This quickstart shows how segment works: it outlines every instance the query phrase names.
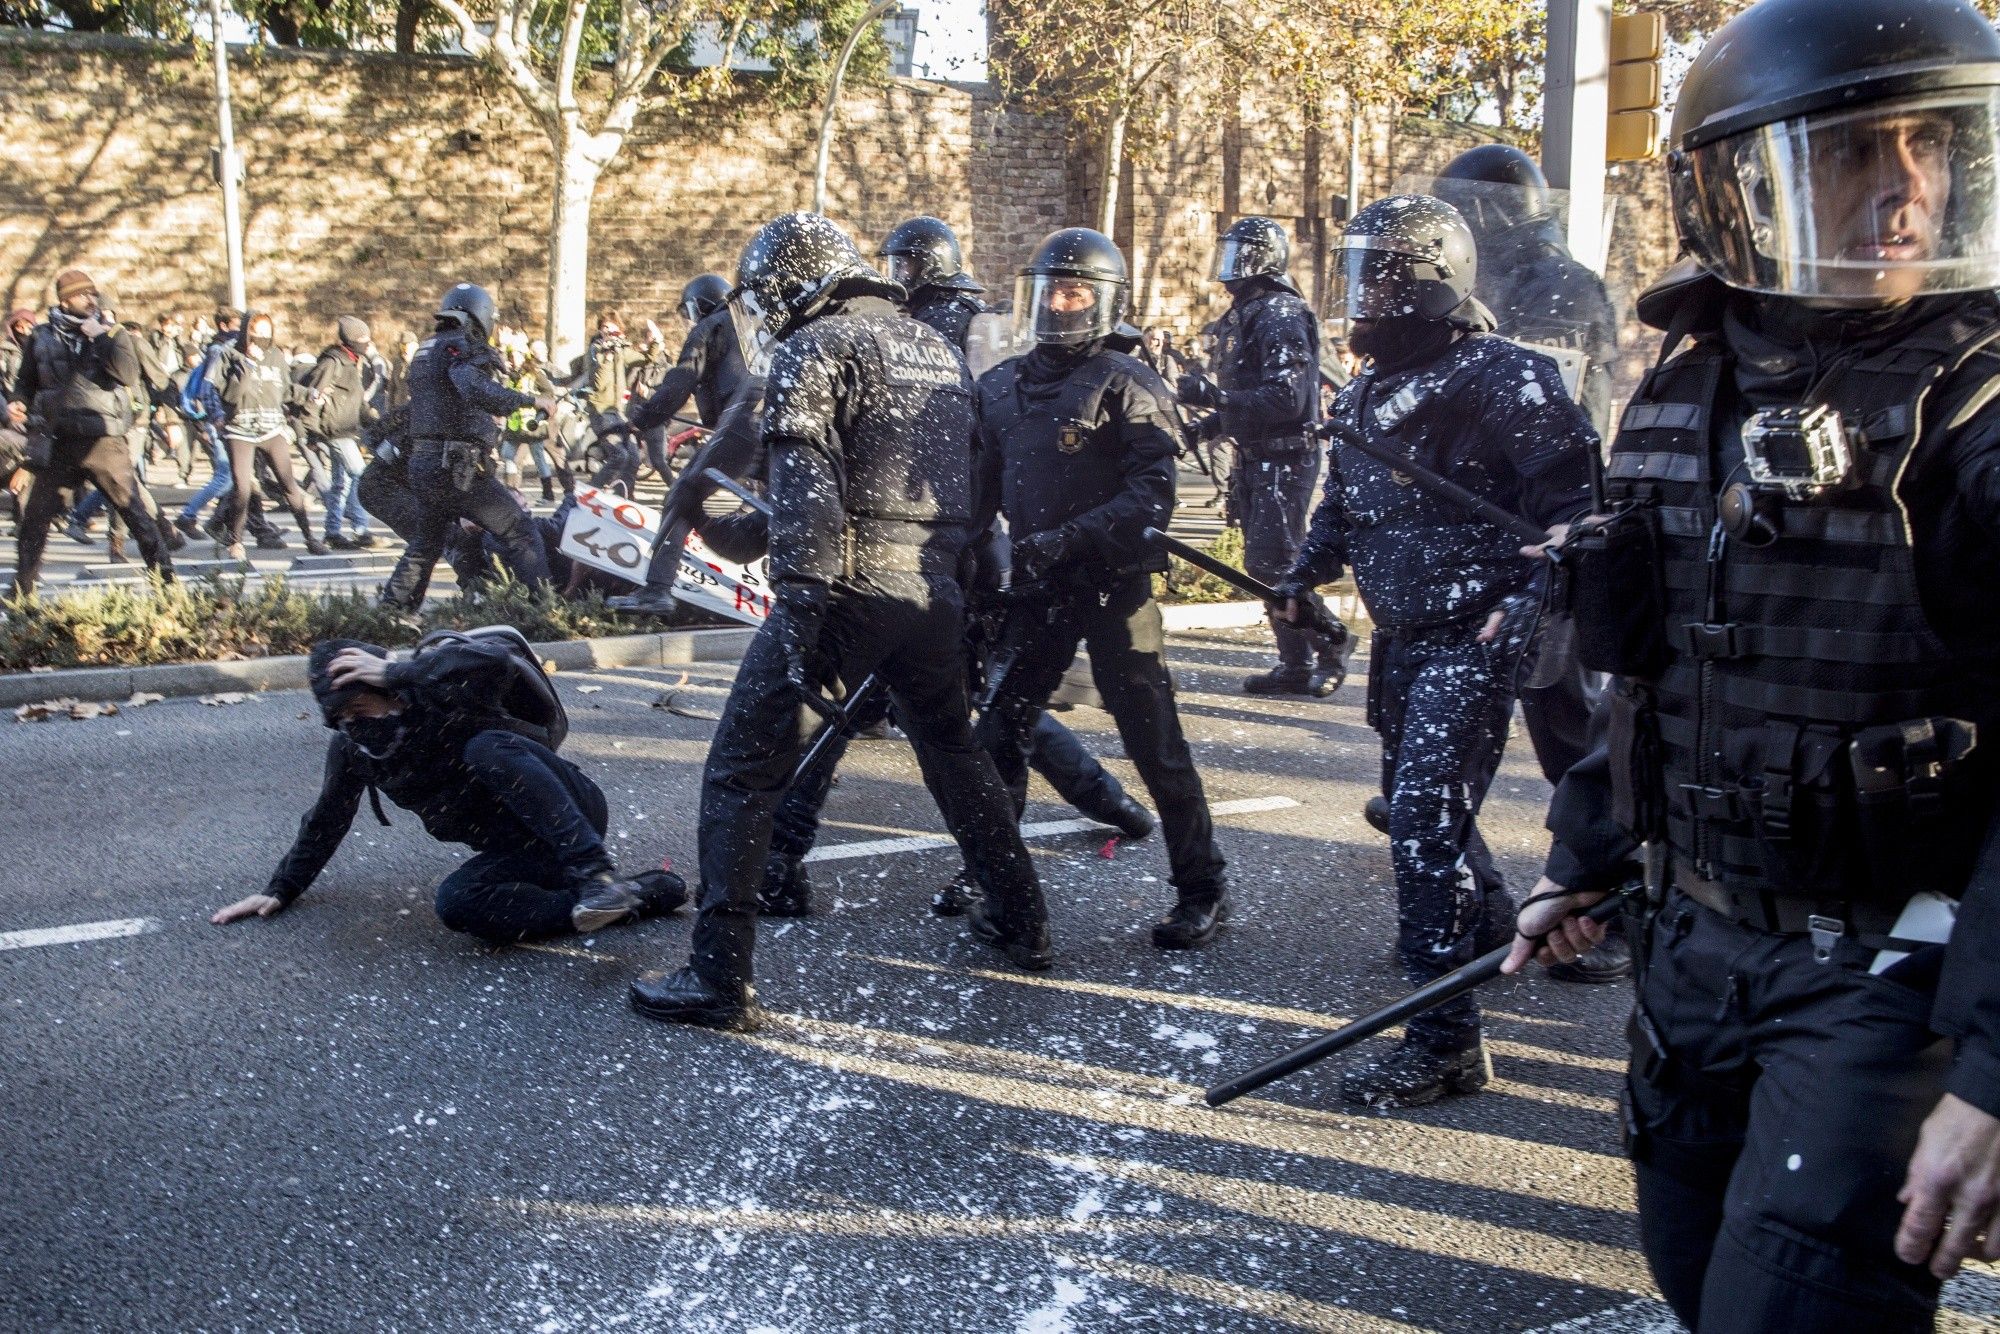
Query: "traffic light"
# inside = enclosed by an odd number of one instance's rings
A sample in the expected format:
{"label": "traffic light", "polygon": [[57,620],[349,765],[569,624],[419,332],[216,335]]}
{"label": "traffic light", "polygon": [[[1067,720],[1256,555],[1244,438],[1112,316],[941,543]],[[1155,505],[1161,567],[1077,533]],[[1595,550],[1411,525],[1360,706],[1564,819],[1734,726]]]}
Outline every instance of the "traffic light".
{"label": "traffic light", "polygon": [[1613,16],[1610,28],[1610,51],[1606,161],[1637,161],[1657,157],[1662,147],[1661,84],[1660,62],[1665,44],[1664,20],[1656,11]]}

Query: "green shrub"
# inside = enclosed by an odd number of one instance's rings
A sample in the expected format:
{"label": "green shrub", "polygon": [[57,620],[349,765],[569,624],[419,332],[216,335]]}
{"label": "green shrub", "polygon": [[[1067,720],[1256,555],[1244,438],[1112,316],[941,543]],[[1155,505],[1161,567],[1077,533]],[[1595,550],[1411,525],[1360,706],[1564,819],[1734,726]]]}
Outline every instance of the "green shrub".
{"label": "green shrub", "polygon": [[[1155,576],[1155,591],[1161,601],[1171,603],[1199,604],[1244,601],[1247,595],[1213,575],[1197,569],[1177,557],[1170,557],[1170,568],[1166,574]],[[1242,530],[1231,525],[1203,549],[1206,554],[1240,569],[1243,563],[1244,548]]]}
{"label": "green shrub", "polygon": [[[34,667],[137,666],[189,661],[233,660],[302,653],[319,640],[345,637],[392,646],[413,644],[423,631],[440,627],[463,628],[500,623],[516,625],[532,642],[587,638],[658,628],[617,619],[597,593],[571,600],[544,598],[519,583],[502,579],[477,596],[464,593],[426,605],[414,626],[395,612],[379,607],[368,592],[303,590],[274,575],[252,586],[242,578],[218,577],[163,585],[149,583],[0,604],[0,670],[20,671]],[[667,625],[714,623],[699,614],[683,611]]]}

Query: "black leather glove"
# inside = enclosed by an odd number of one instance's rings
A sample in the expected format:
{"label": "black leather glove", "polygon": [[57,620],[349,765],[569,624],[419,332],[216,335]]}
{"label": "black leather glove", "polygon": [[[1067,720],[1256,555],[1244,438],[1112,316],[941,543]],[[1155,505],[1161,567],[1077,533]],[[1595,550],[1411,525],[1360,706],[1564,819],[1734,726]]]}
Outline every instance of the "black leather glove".
{"label": "black leather glove", "polygon": [[1076,554],[1079,539],[1074,529],[1066,525],[1055,529],[1027,535],[1014,540],[1012,544],[1013,582],[1017,584],[1035,582],[1046,578]]}
{"label": "black leather glove", "polygon": [[1182,374],[1177,379],[1177,398],[1180,403],[1187,406],[1209,408],[1220,406],[1220,392],[1213,382],[1199,374]]}
{"label": "black leather glove", "polygon": [[[1332,614],[1318,596],[1314,587],[1298,575],[1289,575],[1272,587],[1281,600],[1273,609],[1280,617],[1301,628],[1329,639],[1336,646],[1345,643],[1349,633],[1345,624]],[[1295,601],[1298,607],[1297,617],[1284,618],[1284,601],[1288,599]]]}
{"label": "black leather glove", "polygon": [[823,584],[781,582],[776,592],[774,614],[779,640],[785,656],[787,682],[801,692],[818,698],[819,681],[823,678],[820,639],[826,612],[828,591]]}

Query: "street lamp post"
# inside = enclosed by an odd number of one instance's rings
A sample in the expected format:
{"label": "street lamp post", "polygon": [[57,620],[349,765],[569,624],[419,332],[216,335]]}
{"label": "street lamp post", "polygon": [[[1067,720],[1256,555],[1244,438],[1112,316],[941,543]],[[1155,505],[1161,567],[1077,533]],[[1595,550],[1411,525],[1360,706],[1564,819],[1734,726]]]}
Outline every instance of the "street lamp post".
{"label": "street lamp post", "polygon": [[223,0],[210,0],[213,57],[219,141],[216,169],[222,193],[226,255],[230,304],[241,311],[247,307],[247,291],[244,268],[241,207],[239,189],[242,176],[241,160],[234,141],[226,44],[223,28],[224,17]]}

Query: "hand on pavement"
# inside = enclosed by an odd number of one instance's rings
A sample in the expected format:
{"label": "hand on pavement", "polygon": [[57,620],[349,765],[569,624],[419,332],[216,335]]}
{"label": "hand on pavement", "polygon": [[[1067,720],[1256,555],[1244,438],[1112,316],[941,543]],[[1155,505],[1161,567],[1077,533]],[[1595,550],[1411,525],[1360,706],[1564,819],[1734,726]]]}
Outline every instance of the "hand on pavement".
{"label": "hand on pavement", "polygon": [[1606,891],[1569,892],[1545,877],[1539,881],[1529,897],[1531,901],[1549,893],[1563,897],[1545,900],[1524,909],[1517,918],[1517,937],[1501,970],[1503,974],[1517,973],[1532,957],[1546,966],[1572,962],[1604,940],[1606,925],[1575,916],[1607,897]]}
{"label": "hand on pavement", "polygon": [[215,912],[210,920],[213,925],[224,925],[253,915],[267,918],[281,911],[284,905],[277,897],[259,892]]}
{"label": "hand on pavement", "polygon": [[1908,1264],[1926,1265],[1938,1279],[1949,1279],[1967,1258],[2000,1259],[2000,1120],[1955,1096],[1947,1093],[1921,1127],[1919,1141],[1898,1199],[1906,1206],[1894,1243],[1897,1256]]}

